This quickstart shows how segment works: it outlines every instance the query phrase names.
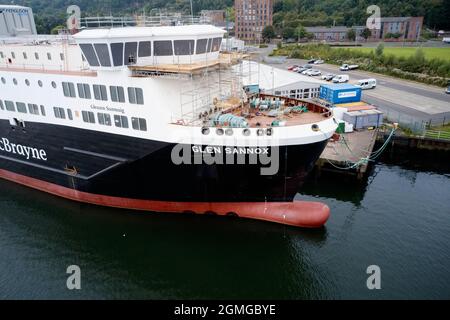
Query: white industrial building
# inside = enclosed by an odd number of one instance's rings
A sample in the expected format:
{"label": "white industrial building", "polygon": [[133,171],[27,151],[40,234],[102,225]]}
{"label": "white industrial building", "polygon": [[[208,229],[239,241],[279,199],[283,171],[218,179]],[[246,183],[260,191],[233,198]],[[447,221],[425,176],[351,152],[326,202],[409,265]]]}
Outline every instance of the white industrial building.
{"label": "white industrial building", "polygon": [[234,37],[229,37],[231,38],[223,38],[222,41],[221,50],[224,51],[230,52],[233,51],[243,51],[245,47],[245,42]]}
{"label": "white industrial building", "polygon": [[320,90],[320,85],[326,83],[325,81],[319,79],[294,72],[251,61],[243,61],[241,66],[236,66],[233,68],[241,68],[241,71],[243,79],[243,85],[247,86],[258,84],[261,90],[266,93],[301,99],[318,98]]}
{"label": "white industrial building", "polygon": [[5,37],[13,37],[21,35],[33,35],[37,34],[33,13],[31,8],[27,7],[20,6],[14,5],[0,5],[0,36]]}

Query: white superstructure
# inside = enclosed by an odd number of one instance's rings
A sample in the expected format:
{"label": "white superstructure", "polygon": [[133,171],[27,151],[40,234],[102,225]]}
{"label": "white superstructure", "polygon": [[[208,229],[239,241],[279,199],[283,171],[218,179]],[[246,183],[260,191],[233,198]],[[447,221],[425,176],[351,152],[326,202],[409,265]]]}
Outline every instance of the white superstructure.
{"label": "white superstructure", "polygon": [[223,144],[249,146],[274,143],[288,145],[313,143],[329,138],[335,130],[336,124],[331,118],[318,119],[319,130],[312,130],[311,123],[294,125],[276,128],[271,136],[257,134],[258,128],[250,127],[244,137],[240,129],[235,129],[232,135],[218,135],[213,131],[207,135],[200,129],[205,125],[201,115],[211,114],[215,101],[229,97],[233,89],[238,92],[237,84],[231,80],[229,88],[219,86],[223,72],[217,70],[223,62],[219,53],[224,30],[208,25],[192,25],[167,27],[133,27],[85,30],[73,36],[4,38],[0,40],[0,118],[9,120],[12,126],[30,121],[54,124],[160,141],[178,143],[219,145]]}

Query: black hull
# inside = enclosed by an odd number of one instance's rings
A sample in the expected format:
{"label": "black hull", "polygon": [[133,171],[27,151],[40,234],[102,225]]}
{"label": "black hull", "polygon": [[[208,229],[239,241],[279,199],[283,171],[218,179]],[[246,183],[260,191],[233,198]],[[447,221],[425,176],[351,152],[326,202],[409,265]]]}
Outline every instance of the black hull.
{"label": "black hull", "polygon": [[[5,120],[0,120],[0,140],[5,138],[12,144],[26,146],[44,150],[46,160],[31,158],[27,159],[26,155],[0,150],[0,169],[43,181],[66,188],[97,195],[144,200],[188,202],[233,202],[292,201],[298,190],[325,147],[327,140],[313,144],[279,147],[279,167],[276,175],[261,175],[261,167],[268,167],[258,164],[187,164],[175,165],[171,159],[173,144],[62,126],[27,122],[25,128],[13,127]],[[192,150],[190,145],[187,150]]]}

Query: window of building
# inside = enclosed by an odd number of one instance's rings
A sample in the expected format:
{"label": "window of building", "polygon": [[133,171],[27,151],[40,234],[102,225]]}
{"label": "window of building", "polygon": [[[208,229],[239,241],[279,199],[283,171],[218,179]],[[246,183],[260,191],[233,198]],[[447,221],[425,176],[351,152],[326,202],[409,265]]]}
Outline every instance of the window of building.
{"label": "window of building", "polygon": [[151,42],[149,41],[144,41],[139,43],[139,47],[138,56],[141,57],[147,57],[151,56]]}
{"label": "window of building", "polygon": [[36,51],[34,54],[35,55],[35,59],[38,60],[39,60],[39,55]]}
{"label": "window of building", "polygon": [[54,109],[54,114],[56,118],[60,119],[64,119],[66,118],[65,116],[65,112],[64,108],[56,107],[52,108]]}
{"label": "window of building", "polygon": [[134,104],[138,104],[142,105],[144,104],[143,91],[141,88],[128,87],[128,93],[129,103]]}
{"label": "window of building", "polygon": [[48,60],[52,60],[51,53],[47,53],[47,56]]}
{"label": "window of building", "polygon": [[37,104],[28,104],[28,110],[30,114],[39,115],[39,108]]}
{"label": "window of building", "polygon": [[63,61],[64,61],[64,54],[62,53],[60,53],[60,60]]}
{"label": "window of building", "polygon": [[84,122],[91,123],[95,123],[95,116],[93,112],[87,111],[82,111],[82,118]]}
{"label": "window of building", "polygon": [[46,116],[45,107],[42,105],[40,105],[41,114],[42,116]]}
{"label": "window of building", "polygon": [[98,123],[102,125],[111,126],[111,116],[109,114],[103,113],[97,113]]}
{"label": "window of building", "polygon": [[123,43],[111,43],[110,48],[111,46],[111,50],[113,61],[114,66],[122,66],[123,64],[123,50],[124,46]]}
{"label": "window of building", "polygon": [[15,111],[15,107],[14,102],[10,101],[5,101],[5,106],[6,110],[11,111]]}
{"label": "window of building", "polygon": [[94,95],[95,99],[98,100],[106,101],[108,100],[106,86],[102,85],[93,85]]}
{"label": "window of building", "polygon": [[110,90],[111,100],[115,102],[120,102],[124,103],[125,101],[125,99],[124,88],[120,86],[110,86]]}
{"label": "window of building", "polygon": [[128,122],[128,118],[125,116],[118,115],[114,115],[114,122],[116,127],[123,128],[127,128],[129,127]]}
{"label": "window of building", "polygon": [[133,117],[131,118],[132,124],[132,128],[136,130],[145,131],[147,131],[147,127],[146,120],[142,118],[137,118]]}
{"label": "window of building", "polygon": [[174,40],[174,45],[175,55],[191,55],[194,53],[194,49],[195,41],[193,40]]}
{"label": "window of building", "polygon": [[23,52],[23,58],[26,59],[27,59],[27,55],[26,52]]}
{"label": "window of building", "polygon": [[168,56],[173,55],[172,41],[166,40],[162,41],[154,41],[154,56]]}
{"label": "window of building", "polygon": [[17,111],[21,113],[27,113],[27,111],[26,104],[21,102],[16,102]]}
{"label": "window of building", "polygon": [[196,54],[202,54],[206,52],[207,47],[208,39],[200,39],[197,41]]}
{"label": "window of building", "polygon": [[75,87],[73,83],[69,82],[62,82],[62,84],[64,96],[69,97],[76,97]]}
{"label": "window of building", "polygon": [[136,63],[137,53],[137,42],[127,42],[126,44],[125,42],[124,61],[124,65],[132,65]]}
{"label": "window of building", "polygon": [[96,67],[100,66],[100,64],[97,57],[93,47],[92,44],[80,44],[80,47],[82,51],[84,56],[87,60],[90,66]]}
{"label": "window of building", "polygon": [[90,88],[89,84],[78,83],[77,86],[78,92],[78,96],[83,99],[91,99],[91,95]]}
{"label": "window of building", "polygon": [[111,64],[109,52],[107,44],[94,44],[95,49],[97,54],[97,56],[102,67],[111,67]]}

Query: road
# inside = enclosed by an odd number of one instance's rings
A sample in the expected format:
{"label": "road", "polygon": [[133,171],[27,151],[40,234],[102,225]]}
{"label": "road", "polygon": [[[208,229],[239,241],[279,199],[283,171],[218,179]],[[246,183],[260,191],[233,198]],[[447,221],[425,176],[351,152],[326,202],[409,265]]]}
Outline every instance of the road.
{"label": "road", "polygon": [[[450,122],[450,94],[444,93],[445,89],[438,87],[419,83],[364,71],[356,70],[345,72],[340,71],[338,66],[328,64],[314,65],[314,69],[318,69],[324,74],[328,73],[339,74],[348,74],[350,77],[350,83],[354,83],[362,79],[373,78],[377,79],[377,88],[363,91],[363,100],[378,107],[379,109],[383,110],[390,120],[397,120],[400,122],[427,122],[431,121],[434,124],[440,124]],[[296,59],[288,59],[284,64],[270,64],[274,67],[285,69],[289,66],[294,64],[301,65],[305,64],[306,60]],[[263,51],[261,50],[260,55],[265,56],[272,51],[270,47]]]}

